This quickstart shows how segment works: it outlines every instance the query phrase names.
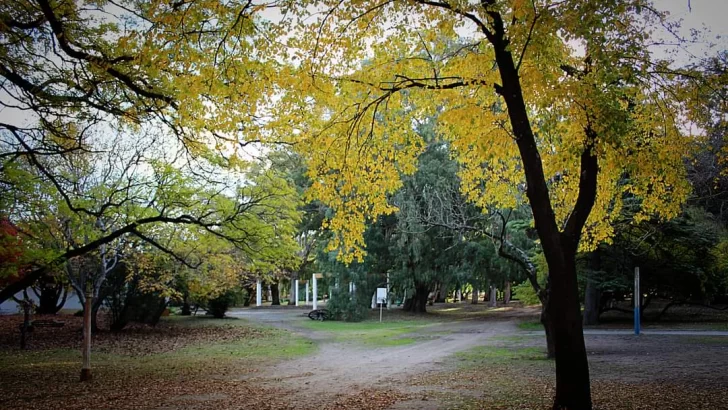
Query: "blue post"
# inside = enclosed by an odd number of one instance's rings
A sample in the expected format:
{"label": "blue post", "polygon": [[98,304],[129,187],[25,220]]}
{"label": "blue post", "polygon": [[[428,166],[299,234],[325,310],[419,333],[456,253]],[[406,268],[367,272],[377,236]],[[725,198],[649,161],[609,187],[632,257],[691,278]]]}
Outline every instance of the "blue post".
{"label": "blue post", "polygon": [[635,267],[635,273],[634,292],[633,296],[634,302],[634,334],[639,336],[640,332],[640,297],[639,274],[639,267]]}

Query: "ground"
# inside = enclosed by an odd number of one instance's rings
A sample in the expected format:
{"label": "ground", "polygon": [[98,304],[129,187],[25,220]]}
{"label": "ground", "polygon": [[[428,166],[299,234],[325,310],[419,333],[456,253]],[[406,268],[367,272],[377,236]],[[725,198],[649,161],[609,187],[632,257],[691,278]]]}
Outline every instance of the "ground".
{"label": "ground", "polygon": [[[399,310],[385,311],[380,325],[377,311],[364,323],[315,322],[305,318],[305,307],[235,309],[227,320],[167,317],[155,328],[135,327],[119,334],[101,332],[95,337],[92,361],[95,380],[85,385],[77,381],[79,370],[80,318],[64,316],[67,325],[60,329],[40,328],[29,339],[30,350],[22,352],[17,349],[19,316],[0,317],[0,408],[27,409],[253,409],[321,408],[326,409],[461,409],[547,409],[553,393],[553,362],[544,359],[544,338],[535,322],[538,308],[488,308],[466,304],[437,305],[425,316],[410,316]],[[707,325],[714,333],[648,334],[638,336],[611,330],[587,330],[586,340],[589,356],[594,400],[596,409],[728,409],[728,336],[722,323]]]}

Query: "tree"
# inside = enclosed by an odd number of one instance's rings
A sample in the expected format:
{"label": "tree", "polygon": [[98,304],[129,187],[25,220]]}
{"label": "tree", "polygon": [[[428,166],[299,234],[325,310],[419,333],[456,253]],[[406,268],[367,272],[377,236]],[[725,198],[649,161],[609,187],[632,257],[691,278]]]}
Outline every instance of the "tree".
{"label": "tree", "polygon": [[[395,211],[388,199],[401,185],[400,173],[412,173],[424,145],[410,125],[418,119],[440,111],[439,127],[462,166],[462,189],[467,198],[480,207],[513,208],[526,201],[530,206],[549,272],[549,288],[546,306],[555,343],[556,383],[554,409],[591,409],[588,368],[582,330],[575,259],[578,249],[589,249],[612,236],[611,222],[619,215],[624,191],[641,198],[639,218],[675,216],[689,189],[681,167],[686,140],[678,128],[681,100],[670,61],[659,60],[650,53],[648,31],[656,24],[670,26],[664,15],[644,1],[611,2],[593,1],[536,2],[484,0],[480,2],[415,0],[382,2],[295,2],[290,7],[302,17],[314,3],[323,11],[318,19],[300,19],[297,37],[290,42],[300,60],[298,89],[279,102],[281,113],[299,113],[304,120],[291,130],[282,120],[274,125],[284,134],[292,136],[308,162],[315,194],[335,212],[326,225],[339,234],[331,246],[349,251],[340,253],[345,260],[361,257],[365,218]],[[626,185],[618,182],[625,173],[631,177]]]}
{"label": "tree", "polygon": [[[64,194],[59,183],[64,179],[47,162],[104,150],[98,144],[110,141],[138,141],[152,129],[170,138],[163,142],[176,153],[167,163],[186,164],[197,177],[212,177],[211,170],[231,169],[234,173],[245,167],[244,149],[261,141],[259,104],[274,92],[263,79],[277,63],[265,58],[271,26],[254,15],[262,7],[250,1],[150,3],[127,0],[117,1],[19,0],[0,4],[0,28],[5,43],[0,60],[0,74],[4,96],[0,104],[8,118],[15,117],[18,121],[0,122],[0,182],[11,197],[24,189],[22,180],[7,177],[28,166],[35,167]],[[131,225],[126,225],[73,250],[56,256],[52,261],[56,265],[94,250],[136,229]],[[48,270],[39,266],[0,291],[0,301],[31,285]],[[195,223],[189,218],[150,217],[158,222]],[[86,206],[69,203],[71,211],[84,213]]]}

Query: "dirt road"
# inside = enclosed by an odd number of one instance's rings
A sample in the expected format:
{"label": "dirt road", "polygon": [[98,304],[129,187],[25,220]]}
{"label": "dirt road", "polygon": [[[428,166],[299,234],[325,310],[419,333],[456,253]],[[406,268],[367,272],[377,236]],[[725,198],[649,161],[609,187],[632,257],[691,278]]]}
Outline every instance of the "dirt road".
{"label": "dirt road", "polygon": [[292,401],[304,408],[311,408],[321,404],[335,402],[337,398],[359,391],[405,385],[408,378],[442,368],[445,360],[455,353],[488,343],[493,336],[511,335],[517,332],[516,321],[482,321],[458,320],[436,323],[420,328],[406,336],[416,339],[415,343],[403,346],[370,348],[351,342],[335,342],[331,334],[311,330],[302,324],[309,320],[303,315],[305,311],[298,309],[250,309],[233,312],[233,316],[293,331],[318,342],[319,349],[316,354],[285,362],[266,370],[265,376],[255,375],[251,380],[271,387],[282,388],[290,392]]}

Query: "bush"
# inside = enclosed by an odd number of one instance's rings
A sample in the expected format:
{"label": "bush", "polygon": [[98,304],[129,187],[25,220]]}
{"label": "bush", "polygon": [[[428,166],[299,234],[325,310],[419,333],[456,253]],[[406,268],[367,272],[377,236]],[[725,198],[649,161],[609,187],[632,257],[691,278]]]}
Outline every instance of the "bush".
{"label": "bush", "polygon": [[533,305],[540,304],[540,301],[537,295],[530,282],[527,280],[517,285],[513,286],[514,299],[520,301],[526,305]]}
{"label": "bush", "polygon": [[364,319],[368,310],[369,310],[368,305],[369,301],[359,301],[355,294],[350,294],[347,290],[334,289],[330,298],[327,303],[326,307],[330,314],[333,320],[341,320],[349,322],[357,322]]}
{"label": "bush", "polygon": [[241,291],[238,289],[231,289],[208,301],[207,306],[207,312],[216,318],[223,318],[227,310],[238,302],[241,297]]}

